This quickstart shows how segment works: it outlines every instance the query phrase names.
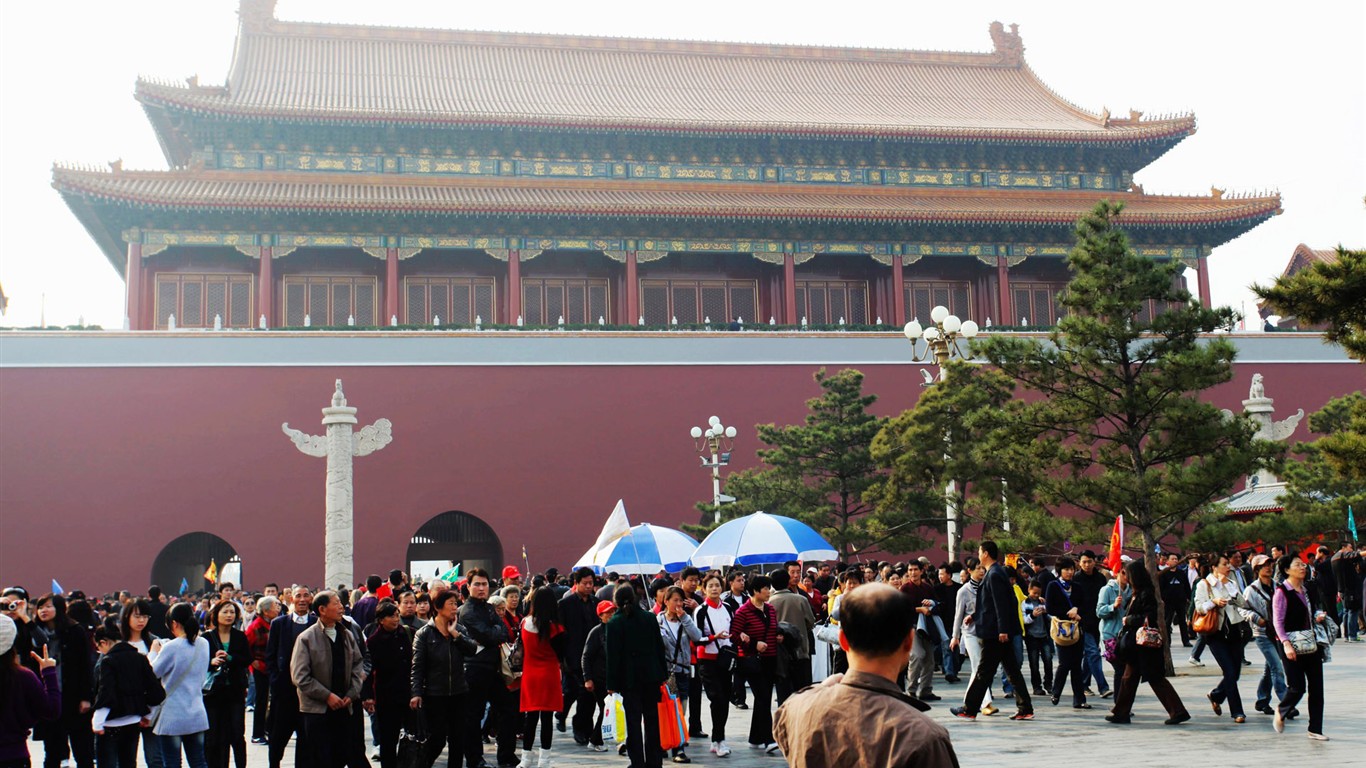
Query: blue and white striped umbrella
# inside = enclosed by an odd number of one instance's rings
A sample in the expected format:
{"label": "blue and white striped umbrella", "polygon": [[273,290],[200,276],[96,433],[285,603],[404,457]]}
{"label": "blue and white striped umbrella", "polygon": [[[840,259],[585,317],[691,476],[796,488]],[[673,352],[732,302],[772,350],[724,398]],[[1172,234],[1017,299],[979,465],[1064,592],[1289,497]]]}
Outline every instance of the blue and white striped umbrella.
{"label": "blue and white striped umbrella", "polygon": [[776,563],[791,560],[837,560],[838,553],[820,534],[809,526],[793,518],[757,512],[750,515],[727,522],[714,530],[698,547],[691,557],[692,565],[700,567],[748,566],[766,563]]}
{"label": "blue and white striped umbrella", "polygon": [[688,565],[688,560],[698,546],[697,540],[678,530],[644,524],[633,526],[628,533],[608,543],[598,550],[589,550],[574,567],[588,566],[598,573],[613,571],[626,574],[653,574],[659,571],[678,572]]}

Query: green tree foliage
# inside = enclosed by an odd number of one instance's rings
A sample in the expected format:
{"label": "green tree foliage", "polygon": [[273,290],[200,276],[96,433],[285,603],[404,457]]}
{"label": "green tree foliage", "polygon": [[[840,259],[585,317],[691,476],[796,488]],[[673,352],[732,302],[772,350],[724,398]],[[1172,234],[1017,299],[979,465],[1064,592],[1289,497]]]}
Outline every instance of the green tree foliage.
{"label": "green tree foliage", "polygon": [[946,506],[952,503],[958,511],[961,532],[965,537],[959,553],[973,551],[972,541],[966,538],[973,526],[980,526],[981,538],[993,538],[1010,552],[1036,552],[1044,550],[1072,535],[1077,527],[1071,518],[1051,515],[1033,500],[1038,477],[1032,443],[1014,441],[1006,429],[1005,407],[1014,397],[1014,380],[993,368],[953,361],[946,364],[944,381],[929,386],[914,407],[891,419],[872,441],[872,458],[888,472],[869,491],[868,499],[881,509],[895,511],[933,499],[936,528],[943,528]]}
{"label": "green tree foliage", "polygon": [[[1040,458],[1039,499],[1049,505],[1074,507],[1108,522],[1123,513],[1128,529],[1140,535],[1148,569],[1156,578],[1155,544],[1182,529],[1198,511],[1228,492],[1235,482],[1279,450],[1271,443],[1253,440],[1254,428],[1244,417],[1225,418],[1219,409],[1201,400],[1198,394],[1231,378],[1235,347],[1225,339],[1201,336],[1231,326],[1236,316],[1231,308],[1205,308],[1177,283],[1179,262],[1158,263],[1135,253],[1117,223],[1123,205],[1103,201],[1077,223],[1077,244],[1067,259],[1073,277],[1058,299],[1067,313],[1045,343],[1032,339],[990,336],[979,345],[980,354],[1037,399],[1012,401],[1007,409],[1014,440],[1033,442]],[[1151,300],[1160,309],[1149,320],[1143,312]]]}
{"label": "green tree foliage", "polygon": [[1329,401],[1321,410],[1308,417],[1310,430],[1322,436],[1315,440],[1296,444],[1292,451],[1300,457],[1286,463],[1284,470],[1287,492],[1280,498],[1285,508],[1281,513],[1264,513],[1246,520],[1229,520],[1221,507],[1203,514],[1199,529],[1188,538],[1186,546],[1212,551],[1255,541],[1277,542],[1289,545],[1306,545],[1323,533],[1331,541],[1340,535],[1351,536],[1346,526],[1348,506],[1366,516],[1366,503],[1366,395],[1358,392]]}
{"label": "green tree foliage", "polygon": [[[886,420],[867,412],[877,396],[862,393],[863,373],[848,368],[830,376],[822,368],[814,377],[823,394],[807,402],[808,412],[803,424],[778,427],[769,423],[755,426],[758,437],[768,447],[757,452],[764,466],[731,474],[726,483],[726,492],[738,500],[724,509],[723,518],[731,519],[759,510],[799,519],[821,532],[844,559],[866,550],[903,551],[923,545],[914,521],[918,516],[911,499],[903,509],[879,510],[863,499],[869,488],[878,481],[879,469],[870,456],[870,444]],[[714,511],[710,504],[698,504],[706,522],[698,526],[683,526],[691,533],[702,537],[716,526],[708,524]]]}
{"label": "green tree foliage", "polygon": [[1253,285],[1251,289],[1281,314],[1298,318],[1302,324],[1327,324],[1326,337],[1342,346],[1355,359],[1366,361],[1366,251],[1351,251],[1338,247],[1336,263],[1318,262],[1311,267],[1291,275],[1279,277],[1272,286]]}

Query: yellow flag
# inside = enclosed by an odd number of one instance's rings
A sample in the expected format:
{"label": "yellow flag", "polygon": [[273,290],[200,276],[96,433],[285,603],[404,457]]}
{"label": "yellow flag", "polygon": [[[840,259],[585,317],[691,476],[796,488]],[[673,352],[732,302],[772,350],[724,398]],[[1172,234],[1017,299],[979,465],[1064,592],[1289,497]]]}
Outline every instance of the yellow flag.
{"label": "yellow flag", "polygon": [[218,571],[215,560],[211,558],[211,563],[209,567],[203,575],[204,579],[216,585],[218,577]]}
{"label": "yellow flag", "polygon": [[1005,560],[1005,564],[1009,567],[1013,568],[1017,566],[1018,560],[1018,554],[1012,553],[1006,555]]}

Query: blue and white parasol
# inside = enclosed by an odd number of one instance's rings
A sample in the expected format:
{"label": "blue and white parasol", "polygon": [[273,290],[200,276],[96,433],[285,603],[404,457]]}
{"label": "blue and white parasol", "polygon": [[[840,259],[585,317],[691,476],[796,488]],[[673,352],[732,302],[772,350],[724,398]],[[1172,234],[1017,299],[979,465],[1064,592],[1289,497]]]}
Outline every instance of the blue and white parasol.
{"label": "blue and white parasol", "polygon": [[748,566],[766,563],[776,563],[792,560],[837,560],[838,553],[819,533],[809,526],[793,518],[757,512],[750,515],[727,522],[716,529],[698,546],[691,559],[692,565],[700,567]]}
{"label": "blue and white parasol", "polygon": [[598,573],[613,571],[626,574],[653,574],[659,571],[678,572],[688,565],[689,558],[697,548],[698,542],[690,536],[677,530],[645,524],[640,524],[633,527],[625,534],[601,547],[586,553],[574,567],[588,566]]}

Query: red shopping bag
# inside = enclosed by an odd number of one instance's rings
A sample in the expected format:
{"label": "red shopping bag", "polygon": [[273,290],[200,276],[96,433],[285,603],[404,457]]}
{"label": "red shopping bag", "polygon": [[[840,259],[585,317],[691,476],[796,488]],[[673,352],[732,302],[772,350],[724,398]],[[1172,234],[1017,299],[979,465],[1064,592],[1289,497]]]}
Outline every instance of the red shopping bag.
{"label": "red shopping bag", "polygon": [[658,713],[660,737],[660,745],[663,750],[670,750],[684,746],[687,742],[686,715],[682,701],[668,690],[668,686],[661,686]]}

